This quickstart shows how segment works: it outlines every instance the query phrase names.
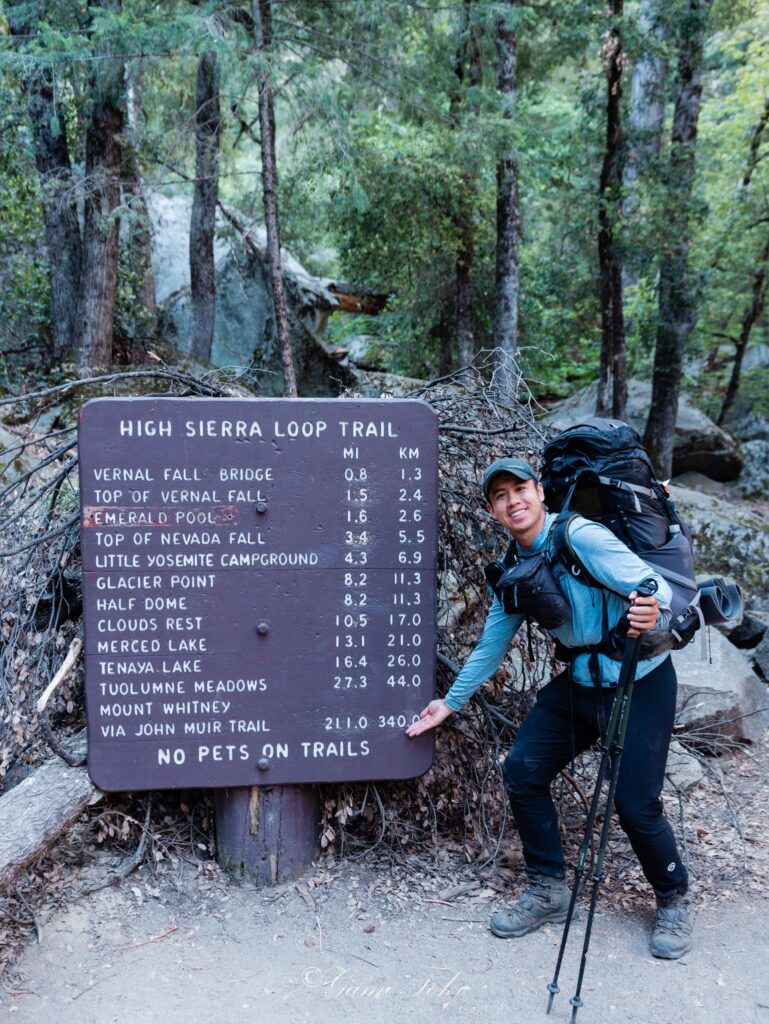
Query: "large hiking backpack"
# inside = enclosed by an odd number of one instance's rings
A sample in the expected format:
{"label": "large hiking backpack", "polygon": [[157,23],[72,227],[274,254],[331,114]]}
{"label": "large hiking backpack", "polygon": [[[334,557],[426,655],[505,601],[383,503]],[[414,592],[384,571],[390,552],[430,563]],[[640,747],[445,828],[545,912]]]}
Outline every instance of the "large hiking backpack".
{"label": "large hiking backpack", "polygon": [[[689,643],[698,628],[708,622],[722,622],[737,615],[741,607],[740,588],[719,578],[696,584],[691,537],[687,523],[680,517],[666,487],[655,478],[652,464],[636,431],[621,421],[594,417],[559,434],[544,447],[541,479],[548,508],[558,514],[554,530],[555,553],[573,576],[589,585],[604,586],[592,578],[569,541],[569,527],[576,514],[604,525],[667,580],[673,592],[672,620],[667,630],[643,635],[641,657],[650,657],[665,650],[678,649]],[[621,645],[606,637],[600,646],[602,652],[621,658]]]}

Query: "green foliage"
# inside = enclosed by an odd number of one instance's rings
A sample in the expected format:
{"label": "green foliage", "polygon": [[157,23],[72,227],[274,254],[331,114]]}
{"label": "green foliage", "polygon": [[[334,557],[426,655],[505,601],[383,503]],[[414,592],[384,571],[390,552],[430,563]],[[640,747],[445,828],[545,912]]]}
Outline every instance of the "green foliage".
{"label": "green foliage", "polygon": [[739,397],[731,414],[736,418],[751,411],[769,420],[769,369],[763,367],[744,372]]}
{"label": "green foliage", "polygon": [[[699,286],[700,318],[693,350],[705,353],[725,335],[736,337],[752,297],[753,276],[769,232],[766,199],[769,182],[769,124],[761,136],[747,187],[743,182],[750,165],[750,145],[769,94],[769,2],[758,0],[751,5],[752,16],[711,38],[707,52],[709,70],[700,124],[698,192],[704,213],[693,241],[692,256]],[[756,323],[751,334],[751,344],[766,341],[766,322]]]}
{"label": "green foliage", "polygon": [[[751,414],[759,416],[769,420],[769,367],[757,367],[743,372],[739,393],[727,421],[727,430],[730,421],[739,420]],[[722,402],[722,390],[725,383],[723,373],[716,372],[709,377],[712,386],[691,388],[692,398],[696,406],[712,418],[718,417]]]}
{"label": "green foliage", "polygon": [[129,344],[133,341],[148,343],[152,340],[154,329],[154,319],[140,300],[142,277],[142,269],[134,266],[126,249],[121,247],[118,265],[118,278],[114,327],[116,337]]}
{"label": "green foliage", "polygon": [[[336,342],[361,331],[377,335],[389,369],[431,377],[455,350],[457,260],[468,246],[473,250],[474,328],[478,348],[490,345],[493,320],[496,169],[497,155],[513,146],[519,158],[522,218],[520,340],[526,370],[550,393],[563,393],[595,373],[600,335],[596,247],[598,183],[605,133],[605,83],[601,50],[609,24],[605,8],[582,0],[534,0],[511,7],[497,0],[464,3],[352,0],[273,3],[275,41],[268,63],[276,98],[280,209],[284,244],[313,272],[392,296],[385,312],[362,327],[359,318],[332,317],[329,337]],[[214,2],[126,0],[91,10],[60,0],[45,0],[37,37],[19,43],[0,28],[0,92],[3,114],[0,214],[3,330],[17,338],[47,337],[49,298],[39,202],[30,157],[21,81],[39,60],[54,70],[57,115],[66,123],[73,162],[82,163],[90,76],[101,46],[130,64],[139,103],[138,161],[148,186],[172,183],[189,191],[194,173],[194,82],[198,54],[214,49],[221,66],[223,124],[220,195],[246,218],[261,219],[260,164],[252,34],[246,9]],[[719,335],[736,335],[750,297],[753,273],[765,239],[769,133],[764,134],[750,187],[742,189],[750,139],[769,91],[769,0],[715,0],[711,14],[698,142],[690,253],[698,317],[689,355],[705,354]],[[657,327],[656,255],[671,243],[668,151],[677,41],[687,29],[688,0],[661,5],[669,36],[654,40],[639,28],[639,2],[628,2],[621,28],[629,56],[622,85],[625,118],[635,63],[649,49],[669,61],[665,142],[622,212],[616,235],[630,279],[625,301],[631,371],[648,377]],[[498,17],[510,18],[518,34],[518,97],[512,120],[496,87]],[[120,336],[141,337],[148,326],[137,313],[135,269],[121,261],[117,325]],[[16,16],[30,4],[4,4],[4,17]],[[766,322],[759,321],[752,342],[766,340]]]}
{"label": "green foliage", "polygon": [[653,360],[658,318],[658,308],[655,282],[650,276],[643,276],[625,290],[626,334],[628,347],[631,358],[631,371],[634,376],[649,377]]}
{"label": "green foliage", "polygon": [[[339,257],[343,275],[376,291],[394,294],[380,327],[391,369],[409,373],[436,371],[441,328],[449,333],[453,329],[452,288],[455,254],[461,242],[458,224],[464,194],[474,189],[446,142],[445,134],[414,126],[399,125],[391,119],[382,117],[352,128],[353,143],[361,158],[341,179],[331,198],[338,217]],[[473,224],[474,237],[489,246],[488,226],[482,222]],[[466,162],[471,162],[478,154],[465,150]]]}
{"label": "green foliage", "polygon": [[47,337],[50,331],[50,292],[46,255],[44,251],[39,209],[39,196],[33,166],[19,154],[0,150],[0,305],[0,355],[13,350],[14,354]]}

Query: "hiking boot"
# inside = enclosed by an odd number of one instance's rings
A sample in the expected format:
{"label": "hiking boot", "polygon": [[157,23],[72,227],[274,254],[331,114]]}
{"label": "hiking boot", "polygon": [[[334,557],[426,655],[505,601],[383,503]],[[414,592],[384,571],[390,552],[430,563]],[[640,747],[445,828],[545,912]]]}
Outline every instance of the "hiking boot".
{"label": "hiking boot", "polygon": [[566,920],[570,899],[570,889],[565,879],[535,873],[531,878],[529,886],[514,905],[508,909],[494,914],[490,919],[489,926],[493,934],[499,937],[521,937],[538,928],[546,922],[562,922]]}
{"label": "hiking boot", "polygon": [[652,955],[659,958],[670,959],[678,959],[689,951],[692,945],[693,918],[688,897],[684,894],[677,894],[667,899],[657,899],[657,907],[655,923],[652,932],[650,946]]}

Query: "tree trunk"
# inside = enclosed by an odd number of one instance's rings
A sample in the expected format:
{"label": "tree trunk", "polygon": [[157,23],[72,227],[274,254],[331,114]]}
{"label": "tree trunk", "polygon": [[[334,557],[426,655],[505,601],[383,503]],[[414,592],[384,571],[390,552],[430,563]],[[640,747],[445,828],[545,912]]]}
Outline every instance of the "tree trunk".
{"label": "tree trunk", "polygon": [[652,398],[644,439],[658,473],[664,480],[672,474],[674,435],[684,351],[687,341],[696,322],[696,310],[690,293],[688,259],[691,197],[695,168],[696,139],[702,92],[701,69],[706,22],[712,0],[690,0],[679,26],[678,72],[668,174],[670,183],[668,191],[666,219],[671,244],[663,248],[660,257],[659,312],[652,384]]}
{"label": "tree trunk", "polygon": [[[106,55],[97,53],[91,77],[90,114],[86,136],[82,312],[83,335],[77,354],[78,367],[82,372],[108,369],[112,362],[113,328],[117,278],[119,227],[121,148],[120,138],[123,128],[123,66],[119,61],[106,59]],[[92,0],[91,7],[120,8],[117,0]]]}
{"label": "tree trunk", "polygon": [[[34,145],[35,161],[39,177],[51,290],[53,337],[53,358],[57,363],[68,357],[76,346],[81,295],[82,246],[75,195],[76,189],[69,156],[64,115],[55,102],[53,73],[50,66],[40,63],[23,82]],[[9,16],[10,31],[15,35],[28,37],[36,31],[30,19]]]}
{"label": "tree trunk", "polygon": [[[735,382],[734,396],[730,398],[726,409],[722,406],[717,422],[722,423],[731,406],[739,386],[739,379],[744,351],[740,354],[740,346],[745,324],[743,318],[743,329],[738,339],[727,333],[732,317],[731,310],[722,319],[718,326],[718,331],[712,333],[714,338],[705,360],[705,371],[712,374],[719,367],[721,340],[727,337],[735,346],[736,379],[733,368],[732,378]],[[769,122],[769,97],[766,98],[762,112],[752,129],[745,168],[739,184],[738,209],[745,201],[755,170],[760,159],[759,152],[764,133]],[[721,258],[717,248],[713,258],[713,266],[718,266]],[[730,240],[735,231],[727,230],[727,235]],[[754,299],[755,297],[755,272],[754,274]],[[726,404],[729,387],[724,399]],[[752,320],[748,332],[748,338],[752,325]]]}
{"label": "tree trunk", "polygon": [[[131,268],[136,280],[136,298],[144,313],[144,323],[142,334],[152,337],[157,331],[157,307],[154,276],[152,266],[152,234],[150,217],[138,164],[137,149],[139,132],[136,87],[127,68],[125,72],[126,92],[126,115],[128,130],[123,159],[123,181],[129,212],[129,252]],[[140,338],[132,338],[131,351],[127,353],[129,362],[142,362],[146,353]]]}
{"label": "tree trunk", "polygon": [[275,128],[273,99],[269,76],[265,63],[272,39],[271,0],[252,0],[252,14],[255,46],[260,63],[257,72],[262,170],[263,196],[271,288],[276,329],[284,377],[284,396],[295,398],[298,394],[290,340],[283,282],[277,197],[277,171],[275,153]]}
{"label": "tree trunk", "polygon": [[754,171],[759,161],[759,148],[762,140],[763,134],[769,122],[769,95],[765,101],[763,111],[755,125],[751,137],[748,158],[744,175],[741,183],[743,188],[748,188],[751,182]]}
{"label": "tree trunk", "polygon": [[220,126],[221,122],[218,65],[216,55],[210,51],[200,57],[197,70],[195,139],[196,143],[196,173],[190,232],[191,305],[192,312],[191,349],[193,357],[205,362],[210,362],[215,323],[216,291],[214,256],[214,239],[218,186]]}
{"label": "tree trunk", "polygon": [[[719,426],[723,426],[730,412],[739,389],[742,365],[753,325],[762,314],[765,302],[767,267],[769,260],[769,239],[768,237],[758,265],[753,273],[752,302],[743,319],[739,337],[735,340],[735,354],[732,370],[717,421]],[[762,112],[754,126],[751,135],[745,169],[740,184],[744,195],[747,191],[760,158],[759,152],[764,133],[769,123],[769,97],[766,98]],[[712,369],[717,361],[719,342],[717,337],[708,356],[708,367]],[[728,326],[728,320],[721,328],[722,336]]]}
{"label": "tree trunk", "polygon": [[457,218],[456,223],[462,237],[456,260],[455,278],[456,282],[456,324],[458,355],[460,366],[470,365],[475,355],[475,344],[473,324],[474,291],[473,276],[474,250],[471,238],[472,230],[469,218],[462,216]]}
{"label": "tree trunk", "polygon": [[665,89],[668,73],[667,60],[657,52],[667,37],[667,26],[664,18],[661,0],[641,0],[638,24],[639,35],[648,43],[636,60],[632,78],[628,120],[627,154],[623,170],[623,183],[626,196],[625,209],[632,207],[632,196],[636,179],[646,173],[654,160],[660,155],[665,111]]}
{"label": "tree trunk", "polygon": [[[519,252],[521,228],[519,190],[519,172],[515,147],[511,138],[500,155],[497,164],[495,287],[493,347],[501,352],[500,365],[504,382],[509,386],[513,383],[513,367],[518,350],[519,290]],[[504,16],[511,17],[518,0],[505,0],[507,9],[497,22],[497,42],[498,52],[497,87],[502,99],[502,115],[505,120],[512,122],[515,110],[517,83],[517,35]]]}
{"label": "tree trunk", "polygon": [[[457,347],[460,366],[470,365],[475,355],[474,314],[474,280],[475,244],[473,228],[473,214],[470,199],[474,194],[474,189],[468,176],[464,176],[453,219],[457,234],[458,242],[455,266]],[[474,0],[463,0],[460,42],[457,51],[454,68],[456,83],[450,99],[450,116],[453,129],[458,131],[460,124],[460,114],[463,100],[461,91],[466,72],[466,65],[469,59],[469,81],[471,86],[477,86],[481,80],[481,54],[477,30],[472,23]]]}
{"label": "tree trunk", "polygon": [[627,351],[624,320],[622,269],[620,263],[615,259],[612,266],[611,284],[612,292],[612,305],[614,348],[612,359],[612,375],[613,379],[612,398],[612,417],[625,421],[627,414],[628,387],[627,382]]}
{"label": "tree trunk", "polygon": [[723,426],[735,400],[739,387],[742,364],[752,328],[755,323],[762,315],[765,303],[767,268],[769,261],[769,238],[768,236],[760,258],[759,264],[753,274],[752,301],[743,319],[740,334],[737,343],[732,371],[717,421],[719,426]]}
{"label": "tree trunk", "polygon": [[[661,52],[668,35],[668,22],[662,0],[641,0],[638,22],[638,33],[644,42],[635,62],[626,125],[625,156],[623,163],[623,194],[622,207],[625,239],[633,238],[623,247],[622,272],[623,303],[629,289],[636,287],[640,278],[652,278],[655,253],[645,226],[647,221],[641,203],[640,179],[654,180],[656,167],[661,151],[665,112],[665,96],[669,70],[667,58]],[[625,328],[627,334],[631,326],[626,314]]]}
{"label": "tree trunk", "polygon": [[438,376],[448,375],[452,370],[454,359],[454,330],[453,303],[449,297],[444,297],[440,304],[440,312],[438,320],[434,322],[430,330],[430,337],[433,342],[437,342],[439,363],[438,364]]}
{"label": "tree trunk", "polygon": [[624,419],[627,402],[626,359],[622,294],[622,278],[620,260],[616,250],[615,227],[621,211],[621,195],[623,144],[621,118],[621,85],[623,54],[623,45],[619,22],[623,12],[623,0],[611,0],[611,13],[614,23],[609,33],[607,47],[607,69],[606,144],[599,185],[599,221],[598,248],[602,337],[596,414],[604,416],[609,412],[609,385],[613,382],[612,415]]}

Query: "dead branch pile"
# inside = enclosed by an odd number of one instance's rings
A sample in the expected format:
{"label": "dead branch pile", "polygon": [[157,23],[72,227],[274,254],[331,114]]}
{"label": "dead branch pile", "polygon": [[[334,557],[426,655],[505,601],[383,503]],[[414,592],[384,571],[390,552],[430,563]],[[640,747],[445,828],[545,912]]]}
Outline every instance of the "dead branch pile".
{"label": "dead branch pile", "polygon": [[[347,854],[384,847],[396,858],[415,848],[427,853],[452,842],[460,845],[466,860],[499,863],[507,824],[507,808],[499,773],[501,762],[532,703],[539,685],[549,678],[553,662],[548,638],[534,628],[520,632],[503,667],[459,715],[452,716],[438,732],[435,765],[417,781],[326,787],[322,843]],[[512,388],[500,387],[483,366],[462,371],[406,394],[429,402],[439,415],[439,540],[438,695],[443,695],[480,634],[487,605],[484,564],[504,553],[509,540],[486,511],[478,483],[487,464],[503,456],[523,457],[536,466],[545,436],[535,419],[533,398],[520,375]],[[573,780],[564,784],[569,800],[580,799],[579,785]]]}
{"label": "dead branch pile", "polygon": [[[167,368],[77,381],[2,401],[5,426],[15,437],[5,448],[0,473],[10,478],[0,490],[0,609],[2,636],[0,647],[0,777],[22,775],[28,763],[40,761],[46,745],[69,757],[56,737],[82,724],[82,669],[75,665],[42,711],[37,706],[41,694],[61,665],[79,631],[81,614],[75,421],[77,408],[90,397],[108,394],[232,395],[237,385],[219,375],[199,378]],[[506,667],[463,716],[457,716],[441,734],[435,767],[424,779],[402,784],[328,788],[325,797],[324,845],[346,852],[384,845],[393,852],[457,838],[469,859],[498,851],[506,820],[497,767],[550,664],[546,638],[534,632],[519,639]],[[515,400],[482,369],[466,370],[411,393],[433,404],[440,421],[439,692],[445,692],[453,677],[453,666],[464,659],[478,635],[485,609],[483,566],[505,544],[501,534],[483,508],[478,488],[479,476],[490,460],[509,453],[535,460],[543,439],[534,417],[530,395],[520,379]]]}
{"label": "dead branch pile", "polygon": [[63,662],[68,649],[80,631],[81,599],[76,425],[78,408],[88,399],[96,396],[142,394],[221,397],[249,394],[224,372],[198,377],[168,367],[119,373],[73,381],[21,396],[0,398],[0,412],[3,418],[0,461],[0,783],[24,773],[28,764],[39,762],[47,745],[70,763],[74,762],[55,736],[83,724],[82,666],[75,664],[45,709],[37,710],[38,699]]}

